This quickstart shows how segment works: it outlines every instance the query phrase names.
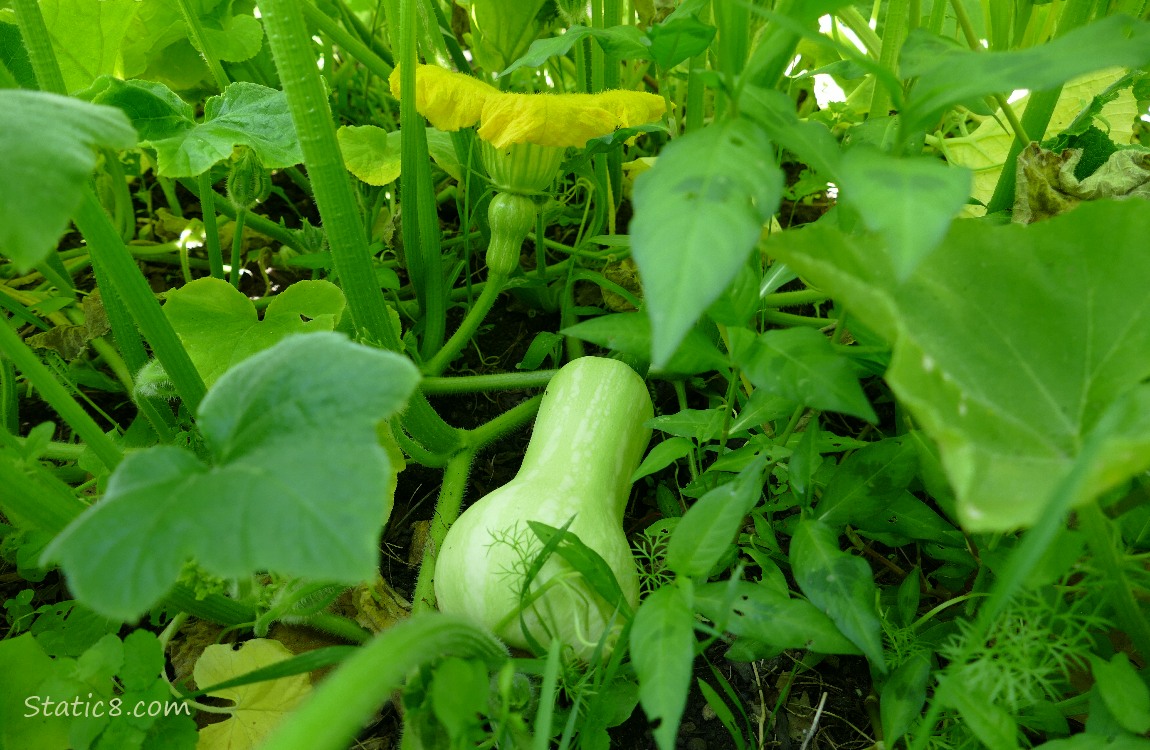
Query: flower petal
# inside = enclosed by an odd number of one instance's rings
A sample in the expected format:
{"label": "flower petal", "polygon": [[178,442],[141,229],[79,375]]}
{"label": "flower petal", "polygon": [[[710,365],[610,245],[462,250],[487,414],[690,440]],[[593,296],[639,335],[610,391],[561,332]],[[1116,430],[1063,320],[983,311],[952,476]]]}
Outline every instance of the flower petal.
{"label": "flower petal", "polygon": [[617,118],[617,127],[626,128],[659,120],[666,111],[666,101],[660,96],[644,92],[625,90],[608,90],[592,96],[596,105],[612,113]]}
{"label": "flower petal", "polygon": [[594,104],[592,96],[577,94],[504,94],[485,101],[482,116],[482,124],[478,131],[479,136],[499,148],[518,143],[531,143],[544,146],[566,147],[570,146],[583,147],[589,139],[612,132],[616,128],[617,118],[610,112]]}
{"label": "flower petal", "polygon": [[[438,66],[420,64],[416,70],[416,110],[428,119],[433,126],[443,131],[452,131],[478,124],[485,102],[492,97],[501,95],[498,89],[469,75],[454,72]],[[397,65],[389,78],[392,94],[398,98],[401,94],[400,69]]]}

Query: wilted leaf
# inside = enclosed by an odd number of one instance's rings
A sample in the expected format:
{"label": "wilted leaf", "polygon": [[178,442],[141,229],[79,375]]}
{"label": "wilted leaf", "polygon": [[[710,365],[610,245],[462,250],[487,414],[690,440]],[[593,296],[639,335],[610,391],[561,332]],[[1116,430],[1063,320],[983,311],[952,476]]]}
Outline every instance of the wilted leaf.
{"label": "wilted leaf", "polygon": [[[306,674],[222,689],[210,696],[232,701],[234,706],[232,715],[224,721],[207,725],[201,729],[197,750],[251,750],[259,746],[275,726],[308,696],[311,690],[310,678]],[[223,643],[208,646],[195,664],[193,675],[197,685],[205,687],[223,682],[292,657],[292,653],[279,641],[268,639],[254,639],[242,643],[237,649]]]}

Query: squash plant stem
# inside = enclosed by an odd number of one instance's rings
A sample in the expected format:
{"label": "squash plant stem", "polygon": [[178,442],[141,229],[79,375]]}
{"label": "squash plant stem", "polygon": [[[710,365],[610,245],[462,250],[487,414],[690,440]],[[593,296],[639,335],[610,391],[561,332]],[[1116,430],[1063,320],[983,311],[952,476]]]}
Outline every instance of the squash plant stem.
{"label": "squash plant stem", "polygon": [[400,42],[398,58],[400,77],[400,110],[401,152],[400,195],[404,219],[401,226],[404,245],[407,251],[408,271],[423,312],[423,335],[420,345],[420,352],[425,358],[441,347],[446,328],[446,299],[444,291],[440,227],[430,170],[430,159],[426,137],[426,125],[416,106],[416,67],[418,63],[417,40],[421,25],[416,0],[403,0],[400,4]]}
{"label": "squash plant stem", "polygon": [[366,235],[338,144],[326,92],[312,53],[312,44],[300,4],[286,0],[268,0],[261,5],[265,27],[314,191],[315,200],[326,230],[333,264],[347,299],[348,308],[360,338],[371,340],[392,351],[399,351],[401,346],[376,279]]}
{"label": "squash plant stem", "polygon": [[0,351],[11,360],[42,397],[68,424],[85,442],[109,469],[114,468],[123,457],[121,450],[57,380],[51,371],[41,363],[38,357],[19,338],[6,320],[0,327]]}
{"label": "squash plant stem", "polygon": [[454,334],[432,358],[426,362],[423,368],[425,375],[432,376],[440,375],[472,338],[490,310],[499,294],[503,289],[507,281],[507,275],[491,274],[477,299]]}
{"label": "squash plant stem", "polygon": [[220,244],[216,211],[215,193],[212,187],[210,168],[197,177],[201,207],[202,218],[205,230],[207,250],[211,277],[224,280],[224,274],[222,260],[222,252]]}
{"label": "squash plant stem", "polygon": [[194,413],[207,391],[204,383],[138,267],[92,190],[87,189],[80,207],[73,213],[73,219],[88,245],[93,264],[102,266],[113,288],[104,291],[118,293],[134,321],[170,378],[189,411]]}
{"label": "squash plant stem", "polygon": [[15,0],[16,19],[26,50],[40,89],[46,92],[67,95],[67,90],[59,66],[52,48],[50,38],[38,4],[35,0]]}
{"label": "squash plant stem", "polygon": [[471,466],[479,450],[531,420],[537,411],[542,398],[541,393],[486,423],[466,433],[466,448],[458,452],[447,462],[440,494],[425,543],[420,571],[412,597],[412,614],[435,610],[433,581],[436,558],[448,530],[460,514],[462,499]]}

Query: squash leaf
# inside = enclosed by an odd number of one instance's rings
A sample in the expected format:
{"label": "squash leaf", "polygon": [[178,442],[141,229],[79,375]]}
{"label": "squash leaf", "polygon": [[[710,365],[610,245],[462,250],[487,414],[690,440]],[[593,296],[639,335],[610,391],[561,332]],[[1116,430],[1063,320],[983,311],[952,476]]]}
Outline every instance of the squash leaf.
{"label": "squash leaf", "polygon": [[118,110],[48,93],[8,89],[0,91],[0,154],[4,154],[5,195],[0,204],[0,249],[24,271],[43,260],[55,246],[65,231],[72,213],[79,205],[96,163],[95,147],[128,148],[136,144],[136,134],[126,117]]}
{"label": "squash leaf", "polygon": [[193,557],[210,573],[228,579],[263,570],[351,584],[373,577],[379,558],[378,537],[392,507],[388,492],[394,469],[376,434],[377,423],[402,408],[419,378],[414,365],[400,356],[353,343],[340,335],[322,332],[288,338],[232,368],[210,389],[199,409],[198,424],[206,444],[207,462],[189,450],[164,445],[132,453],[112,473],[105,496],[67,527],[45,550],[45,559],[59,560],[76,598],[107,616],[127,621],[159,602],[177,579],[184,564]]}
{"label": "squash leaf", "polygon": [[225,281],[205,276],[169,293],[163,309],[208,387],[231,367],[257,352],[267,349],[290,334],[333,330],[339,321],[346,303],[343,292],[332,283],[320,280],[305,280],[294,283],[272,298],[261,321],[252,301]]}
{"label": "squash leaf", "polygon": [[[303,674],[274,680],[221,689],[209,695],[213,697],[234,701],[232,717],[220,722],[201,728],[197,750],[248,750],[258,747],[276,725],[311,693],[309,675]],[[224,644],[209,644],[195,664],[193,675],[197,685],[216,684],[290,658],[294,655],[279,641],[268,639],[253,639],[243,643],[236,649]]]}
{"label": "squash leaf", "polygon": [[[954,489],[959,520],[968,531],[1001,531],[1034,524],[1081,452],[1084,442],[1113,403],[1150,375],[1150,305],[1141,281],[1150,276],[1150,257],[1144,251],[1145,202],[1087,202],[1067,214],[1031,225],[993,226],[978,222],[956,222],[942,244],[901,284],[873,236],[849,236],[825,225],[788,233],[787,242],[770,242],[769,249],[824,291],[829,292],[858,319],[893,342],[893,357],[886,377],[896,395],[939,446],[941,462]],[[1123,453],[1097,453],[1096,474],[1116,469]],[[1133,425],[1121,439],[1132,446],[1143,426]],[[1094,498],[1084,489],[1075,501],[1080,505]]]}
{"label": "squash leaf", "polygon": [[[992,196],[1014,138],[1013,132],[1004,128],[1005,117],[999,112],[994,117],[986,118],[970,135],[940,140],[937,146],[951,164],[973,169],[973,184],[971,197],[981,205],[969,205],[964,210],[967,216],[981,216]],[[1092,100],[1123,74],[1121,70],[1111,68],[1078,78],[1065,85],[1047,127],[1047,134],[1057,134],[1069,127],[1083,109],[1092,106]],[[1110,139],[1118,145],[1129,144],[1133,135],[1133,127],[1139,113],[1136,100],[1129,87],[1115,93],[1114,98],[1100,106],[1098,116],[1105,121]],[[1017,116],[1021,118],[1029,99],[1029,95],[1011,104]]]}
{"label": "squash leaf", "polygon": [[231,157],[235,145],[244,145],[254,149],[265,169],[284,168],[303,162],[303,158],[284,92],[243,81],[230,84],[222,94],[208,98],[205,103],[203,121],[181,129],[167,137],[150,140],[144,144],[152,147],[157,151],[158,173],[167,177],[192,177],[200,175],[217,163]]}
{"label": "squash leaf", "polygon": [[139,7],[139,3],[134,0],[105,0],[95,3],[84,0],[40,0],[40,8],[67,91],[71,92],[89,85],[97,76],[116,73],[120,60],[122,43]]}

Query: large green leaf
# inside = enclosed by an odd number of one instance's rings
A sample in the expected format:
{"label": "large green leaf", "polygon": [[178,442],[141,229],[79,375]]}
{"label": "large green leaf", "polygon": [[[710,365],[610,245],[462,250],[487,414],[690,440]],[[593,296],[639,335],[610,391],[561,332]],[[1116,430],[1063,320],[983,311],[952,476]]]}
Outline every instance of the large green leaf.
{"label": "large green leaf", "polygon": [[109,76],[100,76],[87,88],[74,95],[93,103],[117,107],[127,115],[136,129],[141,140],[150,141],[173,137],[195,126],[195,109],[162,83],[143,80],[122,80]]}
{"label": "large green leaf", "polygon": [[[826,225],[788,234],[787,242],[773,243],[769,249],[844,304],[853,315],[894,342],[894,355],[886,377],[897,395],[940,448],[941,461],[957,496],[959,521],[970,531],[1004,530],[1033,524],[1071,467],[1100,416],[1118,399],[1150,375],[1150,299],[1145,292],[1145,279],[1150,278],[1150,254],[1145,253],[1146,202],[1136,201],[1087,203],[1065,215],[1024,227],[961,221],[904,283],[897,282],[890,259],[873,236],[848,236]],[[1093,499],[1097,486],[1080,492],[1079,504]],[[1119,459],[1098,451],[1096,460],[1108,463]],[[1142,429],[1136,424],[1121,427],[1126,434]]]}
{"label": "large green leaf", "polygon": [[632,251],[639,266],[652,326],[652,362],[657,368],[665,366],[697,319],[734,279],[760,236],[763,224],[776,211],[781,195],[782,177],[769,141],[759,128],[747,120],[728,120],[674,140],[662,151],[654,167],[637,178],[634,190],[635,217],[631,224]]}
{"label": "large green leaf", "polygon": [[0,151],[3,161],[4,196],[0,203],[0,254],[9,258],[24,270],[42,261],[56,245],[66,229],[71,214],[79,205],[96,163],[95,147],[128,148],[136,144],[136,134],[123,113],[118,110],[48,93],[8,89],[0,91]]}
{"label": "large green leaf", "polygon": [[129,454],[111,476],[105,496],[54,539],[44,557],[60,562],[75,596],[103,615],[132,619],[162,599],[188,560],[195,558],[206,571],[225,578],[246,576],[261,569],[351,584],[369,578],[378,565],[380,531],[390,512],[389,481],[394,470],[376,436],[377,422],[402,408],[419,378],[415,366],[398,355],[359,345],[331,332],[292,336],[232,368],[216,383],[200,406],[198,423],[208,448],[207,464],[190,451],[172,447],[157,447]]}
{"label": "large green leaf", "polygon": [[102,0],[98,3],[87,0],[39,0],[40,10],[52,40],[52,46],[68,93],[87,86],[98,76],[117,73],[125,35],[140,5],[136,0]]}
{"label": "large green leaf", "polygon": [[282,168],[292,166],[304,161],[284,92],[248,82],[234,82],[220,95],[209,98],[205,103],[203,121],[166,137],[145,143],[156,149],[159,173],[168,177],[190,177],[199,175],[230,156],[235,146],[246,145],[256,152],[265,168]]}
{"label": "large green leaf", "polygon": [[343,292],[332,283],[320,280],[305,280],[294,283],[273,297],[260,321],[252,301],[225,281],[204,276],[170,293],[163,309],[204,381],[209,387],[228,369],[254,353],[268,348],[290,334],[333,330],[339,321],[346,303]]}
{"label": "large green leaf", "polygon": [[259,52],[263,43],[263,28],[259,20],[252,15],[246,14],[233,14],[234,0],[219,3],[215,0],[200,0],[198,9],[205,40],[213,55],[224,61],[237,62],[248,60]]}
{"label": "large green leaf", "polygon": [[1150,24],[1123,16],[1112,16],[1072,31],[1048,43],[1025,49],[1006,52],[973,51],[919,29],[908,35],[900,56],[900,74],[907,79],[917,79],[901,113],[902,127],[908,131],[926,126],[948,107],[992,94],[1024,88],[1034,90],[1049,89],[1079,76],[1109,67],[1137,68],[1150,61]]}
{"label": "large green leaf", "polygon": [[[191,88],[202,81],[211,79],[207,66],[188,38],[189,31],[179,4],[168,0],[132,0],[137,9],[122,46],[123,71],[120,75],[125,78],[143,78],[164,83],[181,90]],[[260,50],[263,42],[263,30],[259,20],[250,14],[252,3],[235,0],[190,0],[188,6],[196,16],[214,56],[224,61],[235,62],[249,59]],[[249,13],[235,13],[246,8]]]}
{"label": "large green leaf", "polygon": [[[67,705],[77,695],[65,693],[66,677],[71,665],[66,662],[53,660],[43,649],[29,632],[19,636],[0,641],[0,748],[15,750],[19,748],[36,748],[40,750],[65,750],[71,747],[69,733],[73,719],[70,715],[59,717],[51,715],[52,706],[48,706],[49,714],[43,713],[43,702],[47,699]],[[44,689],[46,683],[55,677],[57,683],[50,692]],[[31,708],[26,702],[30,697],[32,701]]]}

